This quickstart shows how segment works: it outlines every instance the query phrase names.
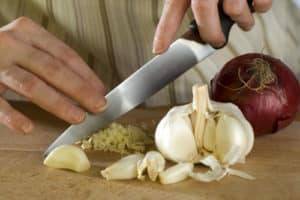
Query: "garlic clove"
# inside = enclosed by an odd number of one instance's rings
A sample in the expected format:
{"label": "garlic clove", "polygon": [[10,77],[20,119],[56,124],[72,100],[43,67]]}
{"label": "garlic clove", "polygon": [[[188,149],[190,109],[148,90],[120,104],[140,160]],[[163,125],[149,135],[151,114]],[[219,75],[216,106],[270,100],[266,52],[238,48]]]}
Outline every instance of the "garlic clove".
{"label": "garlic clove", "polygon": [[212,170],[212,171],[210,170],[205,173],[199,173],[191,172],[189,176],[193,179],[197,181],[204,182],[210,182],[222,179],[226,174],[227,173],[226,170],[221,169],[219,170]]}
{"label": "garlic clove", "polygon": [[216,152],[215,152],[220,161],[225,164],[229,164],[230,165],[235,163],[242,157],[246,147],[247,147],[247,139],[245,134],[244,133],[244,129],[240,122],[236,119],[233,117],[226,114],[222,113],[218,121],[216,129]]}
{"label": "garlic clove", "polygon": [[45,165],[49,167],[57,168],[62,169],[67,169],[78,172],[82,172],[88,170],[90,167],[90,163],[86,155],[83,150],[75,146],[71,145],[63,145],[54,149],[45,159],[43,163]]}
{"label": "garlic clove", "polygon": [[212,118],[208,118],[207,121],[204,132],[203,139],[203,145],[205,149],[211,152],[214,152],[215,150],[216,132],[216,123],[214,119]]}
{"label": "garlic clove", "polygon": [[141,154],[133,154],[131,155],[130,155],[121,159],[115,163],[105,169],[101,171],[101,175],[107,180],[123,180],[132,179],[137,177],[137,163],[143,159],[145,155]]}
{"label": "garlic clove", "polygon": [[194,165],[191,163],[179,163],[171,167],[160,173],[159,174],[160,182],[163,184],[171,184],[179,182],[184,180],[188,178],[189,174],[192,172]]}
{"label": "garlic clove", "polygon": [[243,131],[239,133],[244,136],[246,144],[242,147],[243,151],[241,158],[240,156],[239,162],[245,160],[245,157],[249,154],[253,147],[254,143],[254,133],[253,129],[251,125],[244,116],[240,109],[235,105],[231,103],[223,103],[212,101],[209,102],[209,107],[211,111],[219,111],[219,113],[222,113],[227,114],[231,116],[235,119],[239,121],[240,125],[242,125],[243,129]]}
{"label": "garlic clove", "polygon": [[190,162],[196,157],[198,153],[197,148],[194,137],[192,124],[189,116],[192,112],[192,108],[191,104],[187,104],[189,105],[175,107],[169,111],[165,117],[161,120],[157,127],[155,134],[155,142],[158,149],[162,154],[165,158],[171,160],[175,162]]}
{"label": "garlic clove", "polygon": [[141,180],[145,179],[144,178],[143,173],[147,168],[147,172],[149,177],[151,181],[156,181],[157,177],[158,177],[159,173],[163,171],[166,163],[164,158],[159,152],[155,151],[150,151],[145,155],[144,159],[139,161],[137,165],[137,171],[138,173],[137,178]]}

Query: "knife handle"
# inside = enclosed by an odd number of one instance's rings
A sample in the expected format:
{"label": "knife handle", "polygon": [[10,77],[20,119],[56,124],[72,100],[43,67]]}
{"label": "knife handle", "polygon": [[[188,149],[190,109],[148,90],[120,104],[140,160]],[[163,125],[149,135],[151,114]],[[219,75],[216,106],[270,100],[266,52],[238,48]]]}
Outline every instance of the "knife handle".
{"label": "knife handle", "polygon": [[[223,9],[223,4],[222,6],[223,1],[220,2],[218,6],[220,19],[222,30],[225,36],[226,41],[225,42],[223,46],[216,48],[217,49],[223,48],[227,43],[229,38],[229,34],[232,26],[233,26],[235,22],[231,19],[231,17],[226,14]],[[202,40],[198,30],[198,28],[197,24],[195,20],[191,20],[193,21],[190,23],[189,31],[186,32],[182,37],[182,38],[192,40],[203,44],[207,43]],[[254,0],[247,0],[251,12],[254,12],[253,1]]]}

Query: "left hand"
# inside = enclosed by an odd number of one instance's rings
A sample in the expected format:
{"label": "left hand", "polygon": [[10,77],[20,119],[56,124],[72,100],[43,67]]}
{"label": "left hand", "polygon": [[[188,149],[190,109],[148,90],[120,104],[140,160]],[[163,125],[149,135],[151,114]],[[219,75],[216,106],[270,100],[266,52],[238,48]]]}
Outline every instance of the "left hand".
{"label": "left hand", "polygon": [[[223,45],[226,40],[221,28],[218,9],[219,0],[165,0],[164,8],[155,35],[153,47],[153,53],[160,54],[167,50],[169,46],[172,42],[186,12],[189,7],[191,7],[202,39],[208,43],[215,47],[219,47]],[[250,30],[254,24],[254,20],[246,0],[222,0],[223,8],[225,13],[229,16],[244,30]],[[273,0],[254,0],[253,5],[256,12],[265,12],[270,9]]]}

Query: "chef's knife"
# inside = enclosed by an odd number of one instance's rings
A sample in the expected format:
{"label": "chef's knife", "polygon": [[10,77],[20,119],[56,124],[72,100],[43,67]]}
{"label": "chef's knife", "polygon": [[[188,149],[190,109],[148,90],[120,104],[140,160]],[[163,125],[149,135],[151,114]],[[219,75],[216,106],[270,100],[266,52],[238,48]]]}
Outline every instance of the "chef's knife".
{"label": "chef's knife", "polygon": [[[169,83],[188,70],[200,61],[204,59],[216,51],[216,49],[204,43],[199,36],[198,29],[194,20],[191,24],[190,30],[180,39],[176,40],[164,54],[156,56],[110,92],[106,97],[108,106],[105,111],[97,115],[87,114],[85,121],[82,123],[77,125],[73,125],[68,128],[53,142],[45,152],[44,155],[46,155],[58,146],[65,144],[72,144],[77,141],[90,135],[97,130],[103,127],[134,108],[161,89]],[[230,30],[234,22],[224,13],[221,7],[219,9],[222,28],[227,40],[228,40]],[[249,5],[252,5],[252,1],[248,0]]]}

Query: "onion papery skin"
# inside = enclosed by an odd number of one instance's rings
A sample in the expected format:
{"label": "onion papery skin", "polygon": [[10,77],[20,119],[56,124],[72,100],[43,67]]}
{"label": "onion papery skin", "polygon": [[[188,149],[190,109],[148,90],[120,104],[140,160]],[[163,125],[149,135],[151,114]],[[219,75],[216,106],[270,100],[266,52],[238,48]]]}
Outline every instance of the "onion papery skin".
{"label": "onion papery skin", "polygon": [[[267,55],[256,53],[249,53],[237,57],[229,61],[214,78],[211,82],[211,98],[216,101],[223,102],[229,102],[233,103],[239,107],[247,119],[253,127],[256,136],[270,133],[274,133],[290,124],[294,119],[297,112],[300,106],[300,87],[299,82],[289,67],[280,60]],[[254,81],[250,82],[254,88],[243,87],[243,83],[240,78],[245,81],[249,80],[251,76],[246,70],[252,67],[254,59],[262,59],[268,63],[269,63],[270,68],[275,76],[276,80],[267,84],[259,91],[252,90],[259,84]]]}

